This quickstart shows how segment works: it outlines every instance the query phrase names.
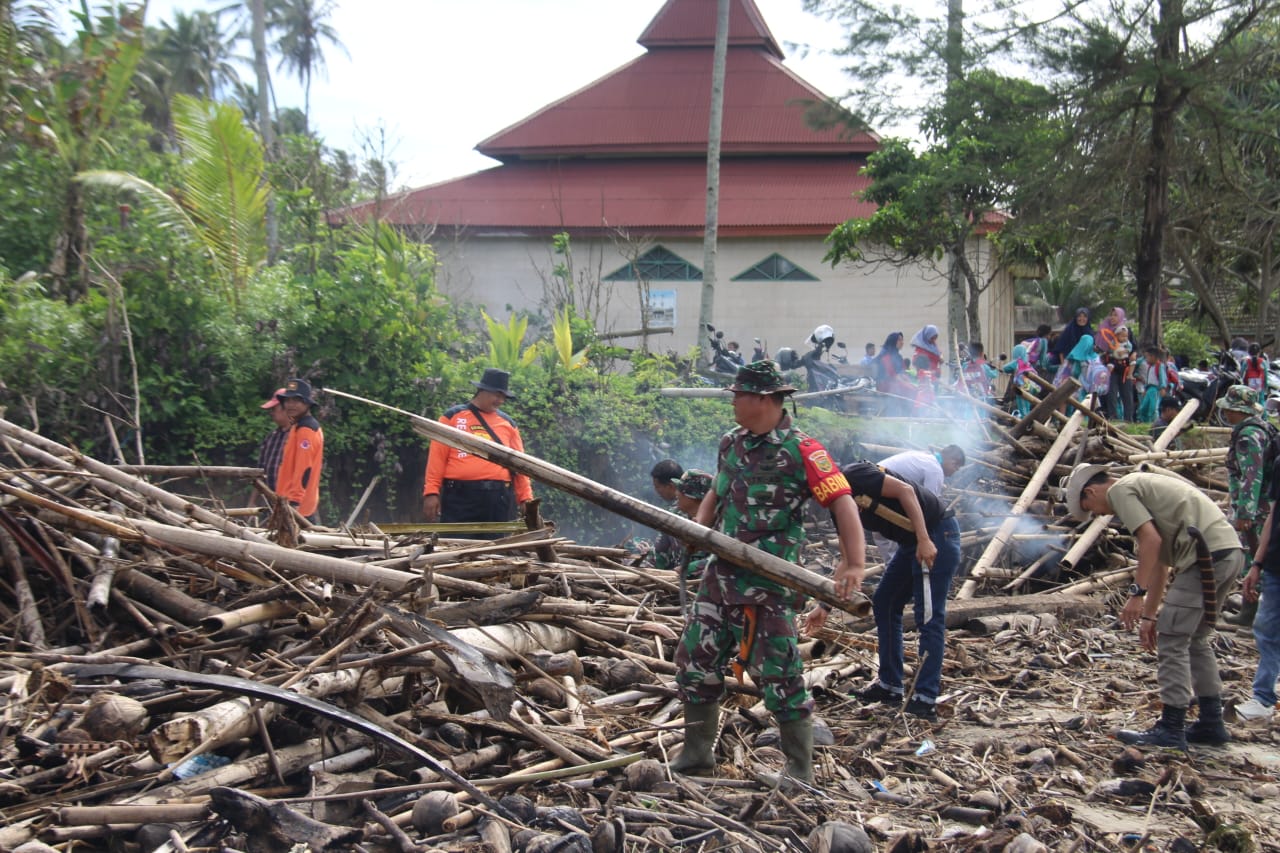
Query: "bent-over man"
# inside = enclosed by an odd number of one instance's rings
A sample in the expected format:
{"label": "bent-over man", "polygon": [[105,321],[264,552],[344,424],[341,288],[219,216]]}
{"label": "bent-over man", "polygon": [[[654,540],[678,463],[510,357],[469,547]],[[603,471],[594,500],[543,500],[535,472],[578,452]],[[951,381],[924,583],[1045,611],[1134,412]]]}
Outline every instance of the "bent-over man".
{"label": "bent-over man", "polygon": [[[1132,473],[1116,479],[1105,465],[1081,464],[1067,477],[1064,490],[1069,512],[1077,521],[1086,521],[1096,514],[1114,514],[1134,536],[1138,551],[1138,566],[1119,620],[1127,631],[1138,627],[1142,647],[1157,653],[1157,676],[1163,708],[1160,719],[1148,730],[1120,730],[1116,738],[1129,744],[1186,750],[1188,743],[1222,744],[1231,739],[1222,721],[1221,681],[1211,641],[1214,618],[1207,618],[1205,582],[1211,583],[1217,603],[1222,601],[1240,573],[1245,559],[1236,532],[1216,504],[1190,483],[1166,474]],[[1189,527],[1199,528],[1212,554],[1212,578],[1202,578]],[[1186,712],[1193,697],[1197,699],[1200,714],[1193,726],[1185,727]]]}

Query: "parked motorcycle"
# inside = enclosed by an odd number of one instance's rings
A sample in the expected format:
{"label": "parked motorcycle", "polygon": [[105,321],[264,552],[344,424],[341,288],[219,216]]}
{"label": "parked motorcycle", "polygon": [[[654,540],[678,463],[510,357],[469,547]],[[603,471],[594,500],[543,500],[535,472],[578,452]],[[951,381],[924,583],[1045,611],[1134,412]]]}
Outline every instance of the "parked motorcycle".
{"label": "parked motorcycle", "polygon": [[1179,397],[1183,403],[1194,398],[1199,402],[1195,418],[1202,421],[1206,421],[1216,416],[1215,402],[1233,385],[1241,384],[1241,374],[1238,362],[1230,351],[1222,350],[1213,352],[1214,361],[1208,364],[1207,369],[1195,368],[1184,368],[1177,372],[1180,384]]}
{"label": "parked motorcycle", "polygon": [[[802,356],[790,347],[782,347],[774,358],[782,371],[804,371],[806,389],[810,392],[828,391],[843,388],[874,391],[874,381],[867,377],[850,377],[841,375],[832,364],[848,364],[847,347],[843,342],[836,341],[834,330],[828,324],[816,328],[807,341],[809,347]],[[843,403],[838,396],[832,398],[831,408],[844,409]]]}
{"label": "parked motorcycle", "polygon": [[724,339],[724,332],[715,328],[712,324],[708,323],[706,329],[709,335],[708,342],[712,351],[711,366],[714,372],[732,378],[736,377],[738,368],[745,364],[745,359],[736,351],[729,349]]}

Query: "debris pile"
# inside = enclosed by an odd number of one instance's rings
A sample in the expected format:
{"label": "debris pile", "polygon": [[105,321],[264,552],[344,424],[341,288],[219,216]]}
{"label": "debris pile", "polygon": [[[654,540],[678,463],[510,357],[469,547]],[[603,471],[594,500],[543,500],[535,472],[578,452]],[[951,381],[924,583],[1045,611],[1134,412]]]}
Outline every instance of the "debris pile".
{"label": "debris pile", "polygon": [[[846,694],[875,674],[875,650],[865,616],[835,619],[803,646],[820,716],[816,789],[770,788],[762,782],[783,764],[775,730],[752,682],[732,683],[715,779],[670,776],[665,760],[681,741],[681,707],[672,684],[674,648],[683,620],[676,575],[640,567],[641,554],[568,542],[546,526],[491,541],[369,531],[298,529],[283,510],[261,528],[242,525],[213,502],[196,501],[0,420],[0,541],[7,575],[0,596],[6,646],[0,764],[0,849],[505,851],[509,850],[894,850],[1280,849],[1275,776],[1280,759],[1271,730],[1234,727],[1235,744],[1186,756],[1145,755],[1120,748],[1109,732],[1151,715],[1153,661],[1107,617],[1107,601],[1087,585],[1022,596],[986,596],[953,603],[939,724],[927,725],[884,706],[861,707]],[[1218,640],[1225,676],[1241,698],[1257,660],[1249,638],[1226,633]],[[811,566],[831,561],[820,534],[806,559]]]}

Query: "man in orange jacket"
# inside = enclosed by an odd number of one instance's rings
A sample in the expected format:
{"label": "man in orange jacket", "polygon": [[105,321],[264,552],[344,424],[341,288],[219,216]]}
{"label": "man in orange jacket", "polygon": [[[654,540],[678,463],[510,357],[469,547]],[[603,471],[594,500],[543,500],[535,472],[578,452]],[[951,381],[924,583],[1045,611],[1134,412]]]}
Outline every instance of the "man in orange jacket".
{"label": "man in orange jacket", "polygon": [[319,424],[310,409],[315,405],[310,384],[302,379],[290,378],[277,396],[285,412],[292,420],[293,424],[286,442],[276,481],[276,493],[290,501],[302,516],[313,522],[317,520],[318,497],[323,458],[323,434]]}
{"label": "man in orange jacket", "polygon": [[[516,517],[517,506],[533,498],[529,478],[467,452],[433,441],[430,446],[424,485],[423,513],[427,521],[451,523],[510,521]],[[515,399],[508,391],[509,375],[506,371],[490,368],[485,370],[480,382],[474,382],[477,391],[468,403],[451,407],[439,421],[443,424],[482,439],[494,441],[514,450],[524,451],[522,440],[515,422],[499,407],[509,399]]]}

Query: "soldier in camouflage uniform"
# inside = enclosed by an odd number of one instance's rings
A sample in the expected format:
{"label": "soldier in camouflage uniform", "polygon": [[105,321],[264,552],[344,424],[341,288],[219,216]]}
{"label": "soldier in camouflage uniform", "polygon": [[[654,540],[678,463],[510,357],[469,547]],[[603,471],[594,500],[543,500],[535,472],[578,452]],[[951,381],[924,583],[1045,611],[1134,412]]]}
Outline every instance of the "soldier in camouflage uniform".
{"label": "soldier in camouflage uniform", "polygon": [[[683,473],[683,467],[674,459],[665,459],[654,465],[650,472],[654,492],[663,502],[662,506],[669,511],[687,518],[692,516],[678,511],[678,483]],[[665,533],[660,533],[655,541],[653,554],[656,569],[674,569],[681,563],[684,553],[684,546],[678,539]]]}
{"label": "soldier in camouflage uniform", "polygon": [[[1265,458],[1272,428],[1265,420],[1264,410],[1258,401],[1258,392],[1244,385],[1234,385],[1216,404],[1221,417],[1233,428],[1226,463],[1229,475],[1229,515],[1246,549],[1251,553],[1255,552],[1270,510],[1270,502],[1263,484],[1269,473]],[[1257,602],[1246,599],[1239,613],[1223,617],[1225,622],[1241,625],[1252,625],[1257,611]]]}
{"label": "soldier in camouflage uniform", "polygon": [[[847,597],[860,588],[866,560],[862,527],[845,478],[822,445],[794,427],[784,408],[785,397],[797,389],[785,383],[772,361],[758,361],[740,368],[732,386],[736,429],[720,439],[717,475],[694,520],[781,558],[796,562],[803,538],[802,505],[812,496],[838,519],[841,555],[833,577],[837,596]],[[766,705],[778,720],[788,775],[806,782],[812,782],[812,700],[802,678],[803,666],[798,649],[795,615],[801,596],[786,587],[713,556],[704,570],[702,583],[676,652],[677,684],[684,704],[685,746],[671,768],[682,773],[711,772],[716,766],[713,751],[727,663],[734,660],[736,670],[751,669],[763,691]]]}

